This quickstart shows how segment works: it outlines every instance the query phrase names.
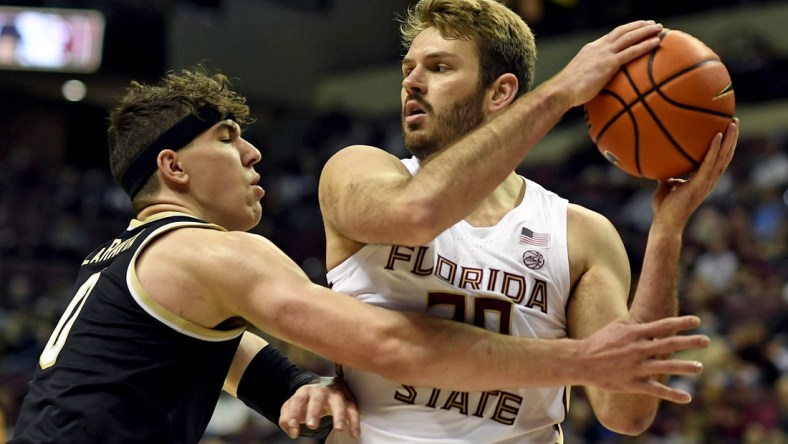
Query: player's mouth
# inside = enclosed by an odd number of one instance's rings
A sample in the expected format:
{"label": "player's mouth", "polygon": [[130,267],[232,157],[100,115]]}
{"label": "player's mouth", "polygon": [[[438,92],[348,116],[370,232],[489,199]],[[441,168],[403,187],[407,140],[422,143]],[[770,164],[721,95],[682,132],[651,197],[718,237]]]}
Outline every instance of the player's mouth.
{"label": "player's mouth", "polygon": [[416,124],[422,122],[426,116],[426,111],[424,106],[416,100],[408,100],[405,104],[403,111],[403,118],[405,123],[409,125]]}
{"label": "player's mouth", "polygon": [[262,198],[265,194],[265,190],[259,184],[259,183],[261,176],[258,174],[256,174],[253,179],[251,183],[251,186],[256,189],[255,190],[256,194],[260,194],[258,198]]}

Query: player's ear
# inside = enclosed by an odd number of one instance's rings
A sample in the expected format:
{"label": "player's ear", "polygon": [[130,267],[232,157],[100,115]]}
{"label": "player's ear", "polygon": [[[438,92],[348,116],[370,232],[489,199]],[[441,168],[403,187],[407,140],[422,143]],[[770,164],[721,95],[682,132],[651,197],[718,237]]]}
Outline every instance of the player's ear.
{"label": "player's ear", "polygon": [[182,169],[177,151],[167,149],[163,149],[159,154],[157,158],[157,163],[159,172],[163,180],[166,182],[182,185],[188,182],[188,174]]}
{"label": "player's ear", "polygon": [[519,83],[517,77],[511,73],[505,73],[500,76],[494,81],[489,90],[489,100],[488,107],[489,111],[493,113],[504,108],[513,102],[517,94]]}

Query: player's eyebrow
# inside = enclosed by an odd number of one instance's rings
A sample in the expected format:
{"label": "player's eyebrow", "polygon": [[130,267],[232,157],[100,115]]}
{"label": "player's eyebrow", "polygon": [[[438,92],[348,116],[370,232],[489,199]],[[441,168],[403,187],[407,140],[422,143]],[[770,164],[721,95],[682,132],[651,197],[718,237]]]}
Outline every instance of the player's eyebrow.
{"label": "player's eyebrow", "polygon": [[231,135],[240,134],[241,130],[240,126],[233,120],[229,119],[225,119],[217,124],[216,130],[219,131],[223,130],[227,130]]}
{"label": "player's eyebrow", "polygon": [[[453,59],[459,57],[454,53],[443,51],[437,51],[426,54],[424,57],[426,60],[443,59]],[[407,65],[411,65],[415,63],[413,57],[404,57],[402,60],[402,64],[403,66]]]}

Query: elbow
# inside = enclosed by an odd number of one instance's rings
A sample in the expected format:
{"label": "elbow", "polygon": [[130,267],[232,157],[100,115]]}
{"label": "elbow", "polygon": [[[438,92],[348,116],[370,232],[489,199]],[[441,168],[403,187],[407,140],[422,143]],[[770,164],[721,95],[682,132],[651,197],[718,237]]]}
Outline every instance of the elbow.
{"label": "elbow", "polygon": [[405,203],[400,207],[404,209],[400,214],[405,218],[401,226],[406,227],[407,233],[407,244],[412,246],[425,244],[430,242],[436,238],[446,227],[441,224],[441,216],[435,204],[429,200],[417,198]]}
{"label": "elbow", "polygon": [[409,365],[414,359],[403,361],[392,359],[379,359],[374,368],[369,370],[371,373],[375,373],[384,378],[393,381],[406,385],[414,385],[412,386],[424,385],[419,373],[414,371],[418,367]]}
{"label": "elbow", "polygon": [[619,434],[636,437],[647,431],[651,424],[651,421],[619,421],[614,424],[609,425],[604,423],[603,424],[607,429]]}
{"label": "elbow", "polygon": [[432,351],[421,347],[415,347],[412,343],[398,339],[394,334],[377,340],[374,352],[365,354],[364,364],[359,368],[365,371],[375,373],[387,379],[408,385],[425,385],[425,375],[430,375],[430,371],[438,372],[440,370],[433,368],[435,361]]}
{"label": "elbow", "polygon": [[600,424],[609,430],[622,435],[633,436],[641,435],[650,428],[656,416],[660,402],[658,398],[645,395],[629,395],[607,392],[603,390],[588,390],[589,398],[595,415]]}
{"label": "elbow", "polygon": [[403,353],[385,353],[381,352],[375,353],[378,355],[373,364],[375,368],[370,370],[387,379],[408,385],[422,385],[423,381],[423,368],[429,363],[424,360],[419,359],[417,355],[407,355]]}
{"label": "elbow", "polygon": [[616,433],[629,436],[639,436],[648,430],[654,421],[655,416],[655,412],[650,412],[646,414],[640,414],[625,412],[609,412],[597,415],[599,422],[607,429]]}

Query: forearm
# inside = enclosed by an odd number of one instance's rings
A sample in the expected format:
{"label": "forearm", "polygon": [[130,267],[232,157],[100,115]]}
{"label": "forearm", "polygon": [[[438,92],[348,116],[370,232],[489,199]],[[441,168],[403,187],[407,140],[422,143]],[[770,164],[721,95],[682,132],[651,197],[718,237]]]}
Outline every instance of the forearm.
{"label": "forearm", "polygon": [[380,375],[407,385],[424,385],[453,390],[474,391],[531,386],[559,386],[574,383],[572,370],[580,367],[571,365],[570,360],[579,348],[575,339],[529,339],[498,334],[464,323],[431,317],[424,314],[391,310],[358,301],[353,298],[335,293],[318,285],[311,284],[300,292],[305,298],[285,298],[274,300],[275,292],[270,292],[266,304],[269,314],[275,314],[274,318],[251,320],[255,324],[285,341],[311,351],[339,364]]}
{"label": "forearm", "polygon": [[[285,284],[279,291],[269,291],[264,301],[254,297],[255,303],[265,303],[268,317],[250,320],[253,324],[290,343],[312,351],[336,363],[372,373],[409,385],[423,385],[462,391],[481,391],[520,387],[556,387],[574,385],[597,385],[615,392],[638,392],[676,399],[676,392],[641,381],[643,375],[674,373],[695,374],[700,368],[693,362],[654,362],[652,356],[678,349],[697,348],[704,345],[704,338],[693,336],[674,337],[676,331],[696,327],[696,319],[673,318],[637,325],[620,320],[609,323],[590,336],[582,339],[538,339],[503,335],[470,325],[417,313],[394,311],[364,303],[311,283],[299,291]],[[301,293],[303,297],[276,297]]]}
{"label": "forearm", "polygon": [[[522,163],[523,159],[558,122],[571,106],[565,93],[547,82],[514,102],[509,109],[503,112],[456,143],[422,164],[421,170],[408,185],[416,195],[426,195],[428,200],[424,205],[430,207],[435,215],[453,222],[467,215],[485,197]],[[460,182],[457,177],[463,178]]]}
{"label": "forearm", "polygon": [[632,321],[641,323],[676,315],[678,311],[678,283],[680,268],[680,258],[682,243],[682,235],[681,231],[658,225],[652,225],[648,239],[643,264],[632,304],[629,313],[629,317]]}
{"label": "forearm", "polygon": [[594,387],[584,387],[589,398],[593,400],[593,409],[598,421],[607,429],[620,434],[633,436],[640,435],[650,427],[657,413],[661,400],[656,397],[647,395],[614,393]]}
{"label": "forearm", "polygon": [[399,356],[398,363],[387,363],[370,370],[408,385],[423,385],[446,389],[466,391],[481,391],[520,387],[552,387],[579,384],[582,371],[579,361],[579,341],[568,339],[532,339],[495,334],[482,329],[451,321],[442,321],[426,329],[410,326],[410,334],[397,340],[392,356]]}

